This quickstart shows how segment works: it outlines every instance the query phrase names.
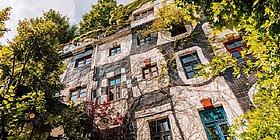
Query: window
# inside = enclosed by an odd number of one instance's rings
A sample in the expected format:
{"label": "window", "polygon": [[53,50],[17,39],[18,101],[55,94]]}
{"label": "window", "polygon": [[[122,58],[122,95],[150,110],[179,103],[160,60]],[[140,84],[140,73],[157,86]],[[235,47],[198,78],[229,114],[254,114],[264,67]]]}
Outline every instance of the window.
{"label": "window", "polygon": [[110,49],[110,53],[108,54],[111,56],[115,56],[113,55],[117,54],[121,52],[121,48],[120,45],[119,45],[115,47]]}
{"label": "window", "polygon": [[73,101],[79,98],[81,98],[86,97],[87,93],[87,88],[85,87],[71,91],[71,92],[70,96],[71,94],[70,100]]}
{"label": "window", "polygon": [[187,79],[190,79],[194,77],[196,73],[197,74],[200,70],[201,69],[195,69],[195,67],[196,67],[200,64],[200,60],[197,54],[198,53],[194,53],[181,57],[180,58],[180,59],[182,63],[182,65],[184,69]]}
{"label": "window", "polygon": [[152,14],[153,14],[154,10],[153,12],[153,9],[149,9],[147,10],[142,12],[134,15],[134,20],[138,20],[146,17]]}
{"label": "window", "polygon": [[108,89],[108,100],[110,101],[114,101],[120,98],[121,98],[121,76],[119,75],[117,76],[116,76],[112,78],[108,79],[109,88]]}
{"label": "window", "polygon": [[149,67],[143,68],[142,72],[143,74],[143,78],[145,79],[149,79],[149,78],[158,76],[158,69],[156,65],[154,65]]}
{"label": "window", "polygon": [[151,39],[154,39],[156,35],[157,34],[151,33],[153,34],[150,34],[145,37],[144,37],[141,35],[140,34],[137,38],[137,45],[141,45],[140,46],[151,41],[153,40]]}
{"label": "window", "polygon": [[75,61],[75,67],[80,67],[84,65],[90,64],[92,60],[91,55],[92,57],[92,49],[88,49],[90,50],[87,50],[83,53],[78,54],[73,57],[73,58]]}
{"label": "window", "polygon": [[166,117],[165,119],[158,120],[150,122],[149,125],[151,137],[151,140],[172,140],[171,133],[171,131],[169,121]]}
{"label": "window", "polygon": [[[226,35],[228,36],[229,41],[224,43],[225,48],[226,46],[227,51],[231,53],[233,57],[237,59],[238,61],[238,63],[244,62],[244,60],[241,55],[241,53],[245,48],[247,53],[248,49],[248,46],[243,42],[241,37],[237,36],[239,37],[232,36],[234,35],[231,34]],[[252,54],[248,54],[250,53],[246,54],[246,56],[245,60],[249,59],[253,59],[253,58]]]}
{"label": "window", "polygon": [[183,33],[187,32],[187,31],[183,23],[182,24],[176,25],[172,25],[171,33],[171,37],[173,37]]}
{"label": "window", "polygon": [[208,139],[211,140],[226,140],[228,136],[229,138],[229,134],[228,132],[229,128],[226,115],[223,108],[221,107],[217,107],[219,108],[208,109],[210,110],[204,110],[199,112],[201,119],[206,131]]}

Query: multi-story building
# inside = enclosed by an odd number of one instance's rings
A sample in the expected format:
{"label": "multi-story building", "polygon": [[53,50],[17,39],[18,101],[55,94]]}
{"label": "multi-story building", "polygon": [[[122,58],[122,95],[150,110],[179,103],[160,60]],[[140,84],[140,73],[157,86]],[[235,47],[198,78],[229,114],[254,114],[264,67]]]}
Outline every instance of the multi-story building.
{"label": "multi-story building", "polygon": [[[107,139],[168,140],[178,140],[182,139],[199,140],[214,140],[219,139],[223,140],[229,136],[227,131],[236,117],[245,113],[252,105],[252,100],[251,93],[253,93],[252,86],[256,80],[254,76],[243,76],[235,78],[232,73],[232,68],[228,68],[222,76],[213,78],[193,77],[200,70],[195,68],[197,65],[209,63],[215,54],[225,52],[229,52],[241,62],[244,61],[240,56],[240,48],[247,46],[242,41],[240,36],[229,30],[220,34],[219,37],[224,40],[224,44],[217,42],[209,42],[208,39],[211,38],[211,29],[208,28],[207,22],[203,21],[199,24],[186,24],[170,32],[163,32],[142,37],[137,31],[142,29],[156,18],[155,13],[161,5],[160,0],[156,0],[151,3],[149,2],[132,12],[131,19],[131,24],[113,35],[90,40],[64,46],[63,55],[67,64],[67,69],[62,76],[62,81],[66,84],[67,88],[62,93],[65,98],[65,102],[72,101],[77,104],[86,101],[90,113],[97,114],[94,118],[94,122],[100,130],[112,130],[111,134],[107,134]],[[216,50],[210,49],[210,45],[218,46]]]}

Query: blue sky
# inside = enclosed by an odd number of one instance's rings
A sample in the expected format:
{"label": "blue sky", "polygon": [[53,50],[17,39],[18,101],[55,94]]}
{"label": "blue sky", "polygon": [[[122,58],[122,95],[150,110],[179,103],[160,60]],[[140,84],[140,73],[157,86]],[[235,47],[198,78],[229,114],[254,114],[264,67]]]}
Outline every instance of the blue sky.
{"label": "blue sky", "polygon": [[[11,31],[4,35],[4,36],[5,37],[0,39],[0,43],[5,44],[5,40],[10,39],[12,39],[16,34],[16,29],[18,21],[23,19],[26,18],[41,16],[43,11],[47,11],[50,9],[54,9],[61,12],[61,14],[65,15],[69,17],[72,24],[74,24],[78,23],[80,19],[82,14],[90,9],[90,4],[96,4],[96,0],[0,0],[0,9],[2,9],[6,7],[12,7],[10,18],[10,20],[6,22],[6,27],[8,27]],[[118,4],[126,4],[132,1],[133,0],[117,0]]]}

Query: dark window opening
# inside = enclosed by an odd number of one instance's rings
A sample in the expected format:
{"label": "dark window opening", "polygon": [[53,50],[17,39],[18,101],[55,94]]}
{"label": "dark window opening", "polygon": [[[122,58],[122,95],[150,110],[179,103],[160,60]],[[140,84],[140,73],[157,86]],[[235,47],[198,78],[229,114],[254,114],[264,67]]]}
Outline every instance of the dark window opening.
{"label": "dark window opening", "polygon": [[187,79],[190,79],[194,77],[196,73],[197,74],[200,70],[201,69],[196,69],[197,66],[201,64],[200,60],[197,53],[193,53],[191,54],[190,54],[180,57],[180,59],[182,63],[182,65],[184,69]]}
{"label": "dark window opening", "polygon": [[172,140],[171,134],[171,130],[170,125],[168,118],[166,118],[164,119],[158,120],[150,122],[149,125],[151,137],[151,140]]}
{"label": "dark window opening", "polygon": [[116,55],[117,54],[121,53],[121,49],[120,45],[119,45],[115,47],[110,49],[110,51],[109,55],[112,56]]}
{"label": "dark window opening", "polygon": [[121,98],[121,76],[119,75],[117,76],[116,76],[112,78],[108,79],[108,101],[114,101],[120,98]]}
{"label": "dark window opening", "polygon": [[87,88],[86,87],[82,87],[82,88],[71,91],[70,96],[70,100],[73,101],[79,98],[83,98],[87,96]]}
{"label": "dark window opening", "polygon": [[173,25],[172,26],[171,33],[171,37],[173,37],[183,33],[187,32],[185,25],[182,23],[183,24]]}
{"label": "dark window opening", "polygon": [[142,72],[144,80],[145,79],[147,79],[158,76],[158,69],[156,65],[151,66],[146,68],[143,68]]}

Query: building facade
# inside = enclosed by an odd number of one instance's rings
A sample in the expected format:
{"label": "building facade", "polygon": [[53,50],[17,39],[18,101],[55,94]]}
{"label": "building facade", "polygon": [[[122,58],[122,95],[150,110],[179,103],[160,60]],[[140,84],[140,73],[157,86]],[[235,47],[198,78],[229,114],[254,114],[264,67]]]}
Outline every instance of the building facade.
{"label": "building facade", "polygon": [[[61,77],[62,81],[66,84],[66,89],[61,93],[64,97],[65,102],[71,101],[77,104],[85,102],[90,113],[95,114],[94,122],[100,130],[118,129],[114,133],[119,135],[109,135],[116,139],[159,140],[179,140],[183,139],[198,140],[214,140],[218,139],[225,140],[229,135],[227,131],[235,118],[243,114],[252,106],[252,96],[248,94],[256,80],[254,76],[247,77],[242,75],[238,78],[233,77],[232,68],[228,68],[224,74],[220,77],[204,79],[203,77],[195,77],[194,75],[200,71],[196,66],[209,63],[215,54],[228,52],[242,62],[240,55],[240,48],[246,46],[238,35],[229,30],[224,32],[219,35],[220,39],[224,39],[224,44],[217,42],[209,42],[208,39],[212,37],[210,29],[207,22],[203,21],[199,24],[186,24],[174,31],[168,32],[154,33],[142,38],[138,31],[143,29],[155,19],[157,10],[163,5],[160,0],[155,1],[146,3],[136,10],[132,12],[130,26],[124,28],[113,35],[96,39],[65,45],[63,49],[63,56],[67,64],[67,68],[65,72]],[[213,50],[209,47],[211,45],[217,46],[217,49]],[[120,127],[125,125],[127,129],[119,129]]]}

